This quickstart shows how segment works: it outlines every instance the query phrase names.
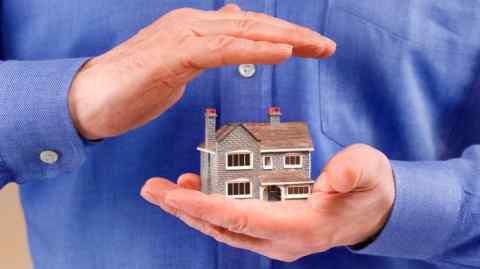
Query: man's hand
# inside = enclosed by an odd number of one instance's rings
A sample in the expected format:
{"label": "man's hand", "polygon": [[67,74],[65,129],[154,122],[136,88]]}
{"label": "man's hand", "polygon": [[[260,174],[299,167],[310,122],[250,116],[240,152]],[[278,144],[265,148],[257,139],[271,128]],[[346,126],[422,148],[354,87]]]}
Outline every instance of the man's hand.
{"label": "man's hand", "polygon": [[78,131],[89,140],[114,136],[140,126],[152,120],[179,100],[183,94],[186,84],[205,69],[232,64],[252,63],[261,64],[277,64],[292,56],[323,58],[333,55],[336,43],[311,30],[264,14],[243,11],[237,6],[230,4],[217,11],[205,11],[186,8],[175,10],[163,16],[131,38],[117,47],[87,62],[73,81],[69,97],[69,105],[72,118]]}
{"label": "man's hand", "polygon": [[150,179],[143,188],[141,193],[144,198],[179,218],[188,225],[229,245],[240,248],[247,249],[278,260],[291,261],[310,254],[325,251],[333,247],[354,245],[365,241],[379,233],[386,221],[394,200],[394,182],[389,161],[383,153],[366,145],[352,145],[335,155],[328,163],[314,186],[312,195],[308,200],[302,201],[269,202],[257,200],[238,200],[230,199],[218,194],[206,195],[200,192],[200,180],[197,175],[187,174],[180,176],[177,186],[166,179],[156,178]]}

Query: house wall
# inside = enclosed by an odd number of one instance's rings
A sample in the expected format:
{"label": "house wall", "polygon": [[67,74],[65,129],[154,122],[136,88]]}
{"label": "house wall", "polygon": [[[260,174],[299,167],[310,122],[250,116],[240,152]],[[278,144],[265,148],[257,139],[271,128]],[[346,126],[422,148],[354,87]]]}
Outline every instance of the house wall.
{"label": "house wall", "polygon": [[[256,175],[259,169],[263,169],[262,159],[261,158],[258,147],[254,138],[242,127],[237,127],[217,145],[217,166],[216,181],[212,187],[215,188],[215,192],[225,194],[225,182],[231,180],[242,178],[247,178],[251,180],[252,184],[252,190],[253,198],[257,199],[260,197],[259,190],[259,181]],[[226,170],[226,153],[234,150],[248,150],[253,153],[252,160],[253,168],[246,170]]]}
{"label": "house wall", "polygon": [[205,193],[210,193],[210,180],[211,180],[209,176],[208,169],[209,169],[207,161],[208,155],[208,153],[200,151],[200,163],[201,169],[200,167],[201,187],[201,191]]}
{"label": "house wall", "polygon": [[[267,170],[263,169],[263,156],[266,155],[272,156],[273,166],[273,170],[269,171],[290,170],[303,172],[306,177],[310,177],[310,154],[307,152],[295,152],[294,154],[301,154],[303,163],[302,168],[296,168],[284,169],[284,156],[290,153],[260,153],[257,142],[246,130],[241,127],[238,127],[225,138],[217,145],[217,155],[211,155],[217,158],[213,163],[212,172],[211,191],[217,193],[226,194],[225,182],[241,178],[247,178],[251,180],[253,186],[252,192],[253,198],[259,199],[260,195],[259,191],[260,187],[260,183],[258,177],[258,172]],[[253,155],[252,158],[253,165],[252,169],[244,170],[226,170],[226,153],[238,150],[247,150],[251,151]]]}
{"label": "house wall", "polygon": [[[306,177],[310,177],[310,154],[307,152],[302,152],[286,153],[283,152],[279,153],[263,153],[261,154],[262,158],[260,164],[263,171],[263,156],[272,156],[272,160],[273,168],[271,171],[277,171],[281,170],[290,171],[298,171],[303,173]],[[300,154],[302,157],[302,168],[284,168],[284,156],[289,154]],[[264,170],[267,171],[269,170]]]}
{"label": "house wall", "polygon": [[215,187],[211,185],[216,183],[216,171],[217,167],[216,158],[216,154],[213,154],[204,152],[200,152],[201,166],[200,170],[201,184],[201,192],[209,194],[215,192]]}
{"label": "house wall", "polygon": [[210,172],[209,193],[214,193],[216,189],[217,180],[217,158],[218,154],[210,154],[210,164],[209,162],[210,167],[209,168]]}

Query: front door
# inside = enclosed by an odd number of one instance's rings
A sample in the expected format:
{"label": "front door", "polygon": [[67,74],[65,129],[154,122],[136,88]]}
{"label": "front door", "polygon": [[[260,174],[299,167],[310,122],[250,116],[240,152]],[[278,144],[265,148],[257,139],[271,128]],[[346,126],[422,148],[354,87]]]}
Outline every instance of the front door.
{"label": "front door", "polygon": [[271,201],[281,201],[281,189],[278,187],[273,185],[271,186],[267,186],[265,190],[266,194],[266,200]]}

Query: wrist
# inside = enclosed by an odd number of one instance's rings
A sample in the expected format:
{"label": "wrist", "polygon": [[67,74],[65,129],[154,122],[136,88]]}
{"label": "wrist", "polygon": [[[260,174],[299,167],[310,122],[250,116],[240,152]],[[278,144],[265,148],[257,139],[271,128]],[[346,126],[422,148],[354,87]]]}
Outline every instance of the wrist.
{"label": "wrist", "polygon": [[371,209],[378,212],[377,216],[372,215],[370,222],[364,231],[363,235],[355,241],[348,245],[361,248],[370,244],[380,235],[389,219],[394,204],[395,196],[395,185],[394,176],[390,161],[385,155],[381,154],[379,170],[377,176],[379,179],[377,185],[369,191],[371,196],[372,195],[376,196],[378,207]]}
{"label": "wrist", "polygon": [[92,60],[87,61],[83,66],[77,73],[73,79],[71,84],[70,89],[68,96],[68,104],[70,116],[75,127],[78,133],[85,139],[93,141],[98,140],[104,138],[94,132],[93,133],[91,126],[93,121],[88,119],[94,118],[86,115],[92,114],[88,112],[89,103],[88,105],[86,96],[84,96],[87,91],[89,91],[88,80],[88,74],[87,70],[91,68],[93,58]]}

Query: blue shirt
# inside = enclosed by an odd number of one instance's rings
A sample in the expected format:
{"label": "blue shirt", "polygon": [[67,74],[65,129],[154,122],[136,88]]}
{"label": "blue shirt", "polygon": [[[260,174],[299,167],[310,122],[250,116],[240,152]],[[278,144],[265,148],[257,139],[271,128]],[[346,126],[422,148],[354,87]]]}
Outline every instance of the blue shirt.
{"label": "blue shirt", "polygon": [[[337,41],[337,55],[325,61],[295,58],[277,66],[259,65],[253,78],[246,79],[239,76],[236,65],[209,70],[190,83],[183,99],[151,123],[124,135],[92,145],[78,136],[69,116],[66,99],[72,78],[86,59],[104,52],[126,40],[139,30],[170,10],[186,6],[204,9],[217,9],[225,2],[216,0],[101,0],[3,0],[1,9],[0,124],[0,186],[12,180],[21,184],[21,194],[35,269],[73,268],[355,268],[476,268],[480,266],[480,103],[480,2],[463,0],[362,1],[350,0],[319,1],[234,0],[244,9],[267,13],[314,29]],[[265,121],[267,108],[273,105],[281,106],[284,120],[308,121],[316,149],[312,155],[313,175],[318,175],[326,161],[341,148],[352,143],[366,143],[384,151],[392,161],[396,185],[396,198],[391,215],[383,231],[373,243],[358,251],[340,248],[309,256],[292,263],[274,261],[248,251],[231,248],[197,232],[140,198],[139,191],[145,180],[153,176],[164,176],[173,180],[183,172],[199,170],[199,155],[195,148],[203,140],[203,112],[206,107],[215,107],[219,114],[219,125],[233,121]],[[39,154],[48,148],[61,154],[59,160],[51,166],[40,161]]]}

